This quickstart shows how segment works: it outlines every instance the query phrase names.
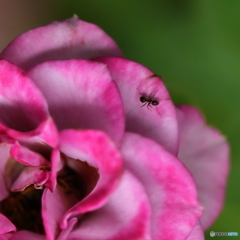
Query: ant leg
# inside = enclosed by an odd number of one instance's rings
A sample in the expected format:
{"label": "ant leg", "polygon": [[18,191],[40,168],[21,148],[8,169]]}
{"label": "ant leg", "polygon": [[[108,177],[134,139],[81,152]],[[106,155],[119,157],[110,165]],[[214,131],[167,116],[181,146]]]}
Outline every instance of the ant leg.
{"label": "ant leg", "polygon": [[153,99],[154,97],[157,93],[156,91],[155,94],[151,94],[149,95],[149,99]]}
{"label": "ant leg", "polygon": [[147,107],[151,112],[151,106],[152,108],[151,103],[151,102],[148,102]]}
{"label": "ant leg", "polygon": [[145,106],[148,102],[146,101],[141,107]]}

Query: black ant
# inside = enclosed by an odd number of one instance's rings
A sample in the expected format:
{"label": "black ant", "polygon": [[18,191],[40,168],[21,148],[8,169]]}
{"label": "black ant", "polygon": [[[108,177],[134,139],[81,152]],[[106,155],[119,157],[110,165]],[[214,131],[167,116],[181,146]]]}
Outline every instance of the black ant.
{"label": "black ant", "polygon": [[147,106],[148,110],[150,106],[151,108],[151,105],[155,106],[159,104],[159,102],[155,99],[154,98],[155,94],[153,95],[149,95],[148,97],[142,96],[141,95],[140,100],[143,104],[144,103],[141,107],[145,106],[146,104]]}

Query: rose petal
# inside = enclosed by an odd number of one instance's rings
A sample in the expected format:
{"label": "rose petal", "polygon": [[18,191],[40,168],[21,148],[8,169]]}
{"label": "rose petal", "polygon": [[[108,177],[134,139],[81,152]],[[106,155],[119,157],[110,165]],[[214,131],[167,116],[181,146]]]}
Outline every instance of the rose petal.
{"label": "rose petal", "polygon": [[194,182],[191,176],[179,160],[168,152],[162,147],[153,141],[136,134],[130,133],[126,133],[122,147],[122,154],[125,167],[131,171],[141,182],[145,188],[150,200],[152,212],[151,224],[152,240],[165,239],[186,239],[202,214],[202,208],[197,201],[197,194]]}
{"label": "rose petal", "polygon": [[11,157],[15,159],[17,161],[25,165],[34,166],[39,166],[43,165],[45,166],[49,166],[49,162],[41,155],[37,153],[32,151],[29,149],[19,145],[15,144],[16,145],[12,145],[10,151]]}
{"label": "rose petal", "polygon": [[[46,121],[39,125],[39,127],[35,130],[31,132],[23,134],[21,133],[14,133],[12,134],[9,130],[8,133],[9,135],[19,140],[23,145],[27,145],[30,148],[35,150],[36,151],[41,152],[41,149],[45,147],[45,148],[52,147],[54,148],[58,144],[59,140],[58,131],[52,118],[48,118]],[[48,146],[45,145],[47,144]]]}
{"label": "rose petal", "polygon": [[76,218],[72,218],[68,223],[68,224],[67,228],[63,229],[59,236],[57,240],[64,240],[68,239],[69,233],[70,233],[77,222],[79,220]]}
{"label": "rose petal", "polygon": [[5,60],[0,60],[0,105],[1,109],[0,114],[1,123],[0,130],[5,130],[5,127],[8,127],[18,131],[24,132],[33,130],[42,122],[46,120],[48,117],[47,105],[43,96],[28,76],[25,75],[25,73],[14,65]]}
{"label": "rose petal", "polygon": [[53,191],[55,189],[57,182],[57,172],[61,170],[63,168],[64,164],[62,160],[61,159],[60,153],[58,148],[54,148],[56,149],[53,149],[51,157],[51,165],[50,178],[49,187],[50,191]]}
{"label": "rose petal", "polygon": [[192,231],[187,239],[188,240],[204,240],[204,233],[202,228],[199,222],[198,222],[195,227],[194,227]]}
{"label": "rose petal", "polygon": [[101,29],[96,25],[79,20],[77,16],[65,21],[55,22],[48,25],[31,30],[25,33],[13,40],[1,54],[0,57],[9,60],[23,69],[28,69],[38,64],[49,60],[58,59],[63,59],[82,58],[86,59],[101,56],[122,56],[122,54],[113,40]]}
{"label": "rose petal", "polygon": [[0,214],[0,234],[8,233],[9,232],[16,231],[16,228],[9,219],[4,216],[5,215]]}
{"label": "rose petal", "polygon": [[150,219],[151,211],[146,193],[138,179],[128,171],[125,171],[117,188],[112,194],[107,203],[101,208],[93,212],[89,213],[81,219],[79,224],[69,235],[67,239],[90,240],[121,240],[125,239],[130,240],[142,239],[146,240],[150,240]]}
{"label": "rose petal", "polygon": [[11,137],[18,140],[23,139],[33,146],[37,142],[44,142],[51,146],[55,146],[58,140],[56,128],[49,115],[46,101],[40,91],[28,76],[18,68],[5,60],[0,60],[0,109],[1,107],[0,116],[0,131],[5,133]]}
{"label": "rose petal", "polygon": [[208,228],[217,217],[223,205],[224,198],[226,187],[227,177],[229,169],[229,148],[225,138],[215,129],[206,125],[203,116],[194,108],[186,106],[180,106],[178,112],[180,134],[180,144],[179,157],[191,172],[196,182],[199,195],[199,202],[204,206],[204,213],[201,219],[201,223],[204,229]]}
{"label": "rose petal", "polygon": [[10,148],[11,145],[5,143],[1,143],[0,146],[0,201],[1,201],[7,197],[9,193],[9,190],[8,192],[5,176],[6,178],[5,171],[6,165],[10,156],[9,152]]}
{"label": "rose petal", "polygon": [[122,166],[122,162],[118,152],[113,144],[107,136],[103,132],[90,130],[86,131],[66,130],[61,132],[60,136],[61,138],[60,147],[60,151],[67,156],[71,158],[85,162],[89,165],[94,167],[98,169],[99,177],[97,184],[91,193],[80,202],[68,211],[61,222],[61,229],[66,228],[68,219],[73,215],[80,214],[91,211],[101,207],[107,200],[110,194],[114,189],[119,180]]}
{"label": "rose petal", "polygon": [[44,169],[45,168],[39,167],[26,167],[21,173],[13,184],[11,188],[11,191],[21,191],[25,189],[28,186],[32,184],[34,184],[35,188],[42,188],[42,187],[47,181],[49,177],[49,172]]}
{"label": "rose petal", "polygon": [[[151,70],[140,64],[126,59],[120,58],[107,57],[105,58],[98,58],[93,60],[105,63],[111,74],[112,78],[117,84],[121,94],[124,105],[126,120],[126,130],[132,132],[138,133],[156,141],[166,148],[167,150],[176,155],[178,151],[178,135],[177,122],[175,112],[175,108],[170,98],[169,94],[160,77],[156,76]],[[152,97],[160,103],[156,106],[148,105],[143,106],[144,103],[139,100],[142,95],[146,98]]]}
{"label": "rose petal", "polygon": [[45,236],[43,235],[38,234],[28,231],[19,231],[15,233],[15,235],[14,233],[10,239],[11,240],[47,240]]}
{"label": "rose petal", "polygon": [[1,201],[6,198],[9,194],[12,183],[14,182],[21,172],[25,167],[25,166],[11,158],[10,153],[11,146],[16,144],[16,141],[3,134],[2,135],[0,134],[0,145],[0,181],[0,201]]}
{"label": "rose petal", "polygon": [[9,234],[6,234],[0,235],[0,240],[9,240],[13,234],[7,233]]}
{"label": "rose petal", "polygon": [[120,95],[116,86],[112,81],[105,64],[92,62],[87,60],[68,60],[64,61],[54,61],[46,62],[35,67],[28,72],[28,73],[43,93],[48,103],[50,113],[60,130],[68,128],[72,128],[76,129],[83,128],[97,129],[105,131],[110,136],[118,143],[120,143],[122,139],[124,130],[124,114]]}
{"label": "rose petal", "polygon": [[61,191],[57,186],[53,192],[51,192],[47,189],[44,190],[42,198],[42,216],[46,234],[48,240],[55,240],[58,236],[60,233],[60,221],[62,218],[65,212],[77,202],[77,199],[72,196],[70,196],[62,191]]}
{"label": "rose petal", "polygon": [[59,140],[58,136],[58,132],[56,127],[52,119],[48,117],[48,119],[40,124],[35,130],[28,132],[22,132],[16,131],[12,129],[6,128],[5,129],[6,134],[14,139],[18,140],[21,144],[30,148],[35,151],[40,152],[47,151],[50,147],[54,147],[57,146]]}

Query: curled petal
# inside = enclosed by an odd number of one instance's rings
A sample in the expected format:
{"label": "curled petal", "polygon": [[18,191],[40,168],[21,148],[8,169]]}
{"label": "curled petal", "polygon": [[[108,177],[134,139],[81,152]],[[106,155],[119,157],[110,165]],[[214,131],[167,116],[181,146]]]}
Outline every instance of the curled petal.
{"label": "curled petal", "polygon": [[79,224],[69,235],[68,239],[91,240],[121,240],[125,239],[130,240],[150,240],[150,227],[151,211],[146,193],[142,185],[136,177],[128,171],[125,171],[117,188],[103,207],[85,216],[81,219]]}
{"label": "curled petal", "polygon": [[34,152],[29,149],[19,145],[15,144],[14,146],[13,144],[10,150],[11,157],[15,159],[17,161],[25,165],[34,166],[39,166],[43,165],[48,166],[49,164],[49,162],[41,155],[35,152]]}
{"label": "curled petal", "polygon": [[110,76],[105,64],[93,62],[88,60],[77,60],[54,61],[46,62],[35,67],[28,72],[28,74],[35,82],[44,95],[47,100],[50,113],[60,130],[69,128],[80,129],[84,128],[97,129],[104,131],[114,140],[119,144],[122,140],[124,129],[124,116],[121,98],[117,88]]}
{"label": "curled petal", "polygon": [[204,213],[201,219],[201,223],[204,229],[208,228],[217,217],[221,209],[223,204],[229,167],[229,148],[227,143],[225,137],[213,128],[206,125],[203,116],[194,108],[186,106],[180,106],[178,110],[178,117],[180,133],[180,142],[179,157],[192,174],[196,182],[199,195],[199,202],[204,206]]}
{"label": "curled petal", "polygon": [[44,142],[51,146],[55,146],[57,144],[58,138],[55,125],[49,116],[47,104],[41,92],[28,76],[20,69],[14,65],[5,60],[0,60],[0,109],[1,107],[0,116],[0,131],[17,140],[22,140],[29,143],[27,145],[36,145],[37,142]]}
{"label": "curled petal", "polygon": [[54,22],[48,25],[31,30],[25,33],[13,40],[1,54],[0,57],[8,60],[26,70],[40,63],[50,60],[57,59],[61,60],[66,59],[80,58],[87,59],[99,56],[122,56],[122,54],[113,40],[102,30],[96,25],[79,20],[77,16],[74,17],[65,21]]}
{"label": "curled petal", "polygon": [[8,137],[3,137],[3,135],[0,135],[1,140],[5,139],[3,140],[5,141],[0,144],[0,181],[0,201],[1,201],[6,198],[9,194],[12,185],[19,175],[24,169],[26,166],[13,159],[10,154],[10,150],[13,145],[16,145],[16,141],[13,140]]}
{"label": "curled petal", "polygon": [[[167,150],[176,155],[178,151],[178,136],[177,121],[175,112],[175,108],[170,98],[169,94],[160,77],[159,77],[146,67],[138,63],[122,58],[104,57],[106,58],[98,58],[93,60],[105,63],[113,79],[116,83],[121,93],[126,119],[126,130],[130,132],[134,132],[152,139],[156,141],[167,149]],[[146,101],[139,99],[142,97],[157,101],[158,105],[154,105]]]}
{"label": "curled petal", "polygon": [[76,224],[78,220],[77,218],[72,218],[68,223],[68,224],[67,228],[63,229],[58,238],[58,240],[64,240],[68,239],[69,234],[72,230],[73,228]]}
{"label": "curled petal", "polygon": [[8,233],[9,232],[16,231],[16,228],[9,219],[4,216],[5,215],[0,214],[0,234]]}
{"label": "curled petal", "polygon": [[0,130],[4,131],[6,127],[19,131],[24,132],[30,131],[36,128],[39,124],[47,119],[49,115],[48,116],[47,104],[43,96],[39,90],[31,80],[23,71],[14,65],[7,61],[2,59],[0,62],[0,108],[1,106],[0,117],[1,123]]}
{"label": "curled petal", "polygon": [[179,160],[168,152],[162,147],[153,141],[136,134],[130,133],[126,133],[121,150],[125,167],[131,171],[141,182],[145,188],[149,197],[152,211],[151,222],[151,232],[152,240],[165,239],[186,239],[202,214],[202,208],[197,201],[197,194],[194,182],[190,174]]}
{"label": "curled petal", "polygon": [[114,190],[119,180],[121,174],[122,166],[122,161],[118,152],[113,144],[109,138],[103,132],[91,130],[87,131],[65,130],[60,133],[61,140],[60,145],[60,151],[70,158],[84,162],[91,166],[97,168],[99,175],[99,179],[95,187],[90,194],[72,208],[65,214],[63,219],[61,223],[61,229],[66,228],[68,219],[72,216],[77,214],[81,214],[87,212],[92,211],[99,208],[106,202],[109,197],[110,193]]}
{"label": "curled petal", "polygon": [[34,184],[35,188],[42,188],[42,187],[48,180],[49,176],[49,172],[40,167],[26,167],[21,173],[13,184],[11,188],[11,191],[21,191],[25,189],[28,186],[32,184]]}
{"label": "curled petal", "polygon": [[20,132],[12,129],[6,128],[5,129],[6,134],[14,139],[18,140],[21,144],[30,148],[35,151],[40,152],[46,151],[49,147],[53,147],[57,146],[59,140],[58,136],[58,132],[56,127],[55,124],[51,118],[48,118],[48,119],[40,124],[35,130],[28,132]]}
{"label": "curled petal", "polygon": [[61,158],[60,154],[59,149],[55,148],[56,149],[53,149],[51,157],[51,166],[49,186],[50,191],[52,191],[56,188],[57,180],[57,173],[63,168],[64,164]]}
{"label": "curled petal", "polygon": [[77,203],[77,199],[71,196],[70,196],[62,191],[61,191],[57,186],[53,192],[52,192],[47,189],[45,189],[42,197],[42,214],[43,222],[46,234],[48,240],[53,240],[57,239],[57,238],[60,233],[60,222],[65,212],[71,207],[75,204]]}

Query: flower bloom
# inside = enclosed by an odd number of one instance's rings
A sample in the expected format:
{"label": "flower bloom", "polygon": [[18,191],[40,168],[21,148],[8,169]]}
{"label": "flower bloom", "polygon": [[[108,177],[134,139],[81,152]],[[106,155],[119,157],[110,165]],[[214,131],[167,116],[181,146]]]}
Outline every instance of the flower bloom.
{"label": "flower bloom", "polygon": [[113,40],[97,26],[74,18],[28,31],[11,42],[0,55],[0,180],[0,240],[121,240],[132,240],[203,239],[203,230],[209,227],[219,214],[223,203],[228,167],[228,146],[224,137],[216,130],[206,125],[202,115],[194,108],[187,106],[175,107],[161,78],[141,64],[125,59]]}

